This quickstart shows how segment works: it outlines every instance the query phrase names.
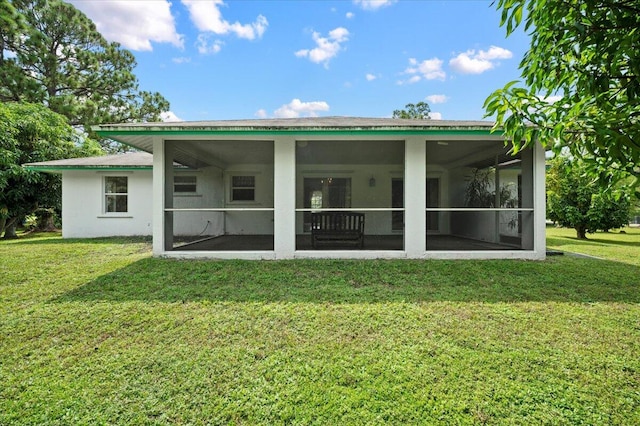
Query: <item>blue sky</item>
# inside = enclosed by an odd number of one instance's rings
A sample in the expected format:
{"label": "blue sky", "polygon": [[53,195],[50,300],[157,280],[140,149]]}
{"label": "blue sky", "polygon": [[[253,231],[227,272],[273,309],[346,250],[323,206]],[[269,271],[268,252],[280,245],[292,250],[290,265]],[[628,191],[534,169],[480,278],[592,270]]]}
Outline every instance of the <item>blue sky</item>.
{"label": "blue sky", "polygon": [[110,41],[117,41],[135,54],[138,64],[135,71],[143,90],[158,91],[170,101],[171,109],[166,120],[202,120],[318,116],[348,116],[389,117],[394,109],[402,108],[406,103],[429,102],[435,119],[483,119],[482,103],[492,91],[519,77],[517,66],[528,46],[528,37],[519,33],[506,38],[504,29],[499,27],[500,14],[486,1],[385,0],[289,1],[153,0],[76,0],[71,2],[93,20],[102,34]]}

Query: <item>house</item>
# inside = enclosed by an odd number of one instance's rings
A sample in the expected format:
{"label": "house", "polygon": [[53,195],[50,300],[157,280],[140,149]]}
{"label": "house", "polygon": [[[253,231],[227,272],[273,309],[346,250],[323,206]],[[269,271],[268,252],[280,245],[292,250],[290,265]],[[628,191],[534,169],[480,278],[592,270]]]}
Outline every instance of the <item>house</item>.
{"label": "house", "polygon": [[[545,229],[544,150],[538,145],[514,154],[499,132],[492,133],[492,122],[325,117],[313,118],[101,125],[94,129],[100,134],[151,154],[128,154],[119,158],[63,160],[26,165],[36,170],[63,173],[63,237],[153,234],[153,252],[155,256],[263,259],[318,258],[545,258]],[[319,214],[341,221],[322,246],[316,245]],[[364,227],[359,244],[352,244],[343,228],[347,216],[361,218]]]}

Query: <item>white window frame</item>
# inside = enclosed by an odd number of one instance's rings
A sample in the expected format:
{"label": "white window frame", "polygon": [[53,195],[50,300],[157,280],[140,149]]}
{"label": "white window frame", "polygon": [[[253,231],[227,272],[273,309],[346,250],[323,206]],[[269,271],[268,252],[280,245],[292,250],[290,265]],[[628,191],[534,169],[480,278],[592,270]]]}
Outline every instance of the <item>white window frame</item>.
{"label": "white window frame", "polygon": [[[235,173],[230,175],[229,184],[229,199],[231,203],[244,203],[255,204],[257,201],[256,193],[257,191],[257,177],[255,173]],[[237,189],[244,190],[249,189],[253,189],[253,199],[248,200],[244,199],[239,200],[234,198],[234,190]],[[234,186],[234,178],[238,177],[249,177],[253,178],[253,186]]]}
{"label": "white window frame", "polygon": [[[114,175],[116,176],[104,176],[103,179],[102,191],[103,193],[103,211],[105,215],[124,215],[129,213],[129,181],[128,176]],[[127,192],[107,192],[107,180],[115,178],[122,178],[126,179]],[[126,211],[109,211],[108,208],[109,204],[107,200],[109,196],[119,197],[122,196],[126,197]]]}
{"label": "white window frame", "polygon": [[[196,195],[198,194],[198,179],[196,175],[190,174],[175,174],[173,178],[173,190],[174,194],[181,196]],[[180,191],[175,188],[180,185],[194,185],[194,191]],[[177,183],[175,178],[192,178],[194,183]]]}

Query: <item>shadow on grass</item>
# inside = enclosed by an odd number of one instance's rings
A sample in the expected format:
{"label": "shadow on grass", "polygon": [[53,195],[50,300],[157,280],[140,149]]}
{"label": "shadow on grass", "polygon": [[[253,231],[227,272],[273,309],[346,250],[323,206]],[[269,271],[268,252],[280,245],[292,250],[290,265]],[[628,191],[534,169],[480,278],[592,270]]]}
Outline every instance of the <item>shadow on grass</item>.
{"label": "shadow on grass", "polygon": [[563,302],[584,303],[607,302],[640,303],[640,267],[612,262],[563,256],[540,262],[509,260],[458,261],[378,260],[363,261],[341,260],[252,261],[186,261],[150,258],[138,261],[79,287],[55,299],[54,302],[99,301],[140,301],[174,303],[198,301],[225,302],[338,303],[374,303],[405,302],[412,303],[450,301],[492,303],[505,302]]}

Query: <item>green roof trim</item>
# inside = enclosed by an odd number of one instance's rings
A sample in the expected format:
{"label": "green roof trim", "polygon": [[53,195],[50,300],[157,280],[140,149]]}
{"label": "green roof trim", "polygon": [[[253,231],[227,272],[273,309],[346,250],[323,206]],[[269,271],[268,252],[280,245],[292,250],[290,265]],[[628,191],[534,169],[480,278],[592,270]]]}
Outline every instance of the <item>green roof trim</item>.
{"label": "green roof trim", "polygon": [[43,166],[25,165],[24,168],[28,170],[47,172],[47,171],[56,172],[78,170],[112,171],[129,171],[150,170],[154,169],[150,166],[82,166]]}
{"label": "green roof trim", "polygon": [[238,135],[242,136],[255,135],[263,136],[266,135],[290,134],[301,135],[320,135],[324,134],[339,135],[433,135],[437,136],[446,135],[454,136],[477,135],[486,135],[495,134],[496,132],[490,129],[347,129],[284,129],[280,130],[276,129],[236,130],[225,129],[193,130],[150,130],[146,129],[136,130],[116,130],[94,129],[99,135],[108,137],[121,136],[199,136],[214,135],[225,136]]}

